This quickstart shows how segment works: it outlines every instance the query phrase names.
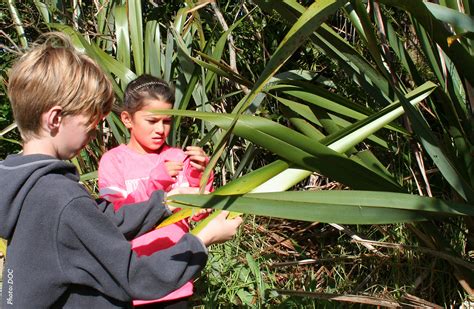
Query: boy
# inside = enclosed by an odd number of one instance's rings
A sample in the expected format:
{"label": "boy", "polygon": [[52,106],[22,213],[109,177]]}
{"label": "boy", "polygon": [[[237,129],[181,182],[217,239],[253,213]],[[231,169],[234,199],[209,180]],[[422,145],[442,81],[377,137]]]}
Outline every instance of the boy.
{"label": "boy", "polygon": [[112,204],[96,203],[79,183],[77,172],[73,165],[62,161],[73,157],[88,143],[98,122],[110,111],[114,98],[111,84],[97,65],[90,58],[75,51],[67,37],[57,32],[45,36],[45,41],[28,52],[15,64],[10,73],[8,92],[16,122],[23,140],[23,154],[10,156],[0,164],[0,186],[2,190],[0,201],[0,237],[9,240],[4,270],[2,308],[131,308],[131,299],[150,299],[162,297],[197,275],[206,263],[207,253],[205,246],[230,239],[235,233],[242,219],[226,220],[224,212],[196,236],[187,234],[174,246],[147,256],[137,257],[127,240],[146,232],[171,212],[163,203],[163,192],[155,191],[149,200],[138,207],[126,206],[114,213]]}

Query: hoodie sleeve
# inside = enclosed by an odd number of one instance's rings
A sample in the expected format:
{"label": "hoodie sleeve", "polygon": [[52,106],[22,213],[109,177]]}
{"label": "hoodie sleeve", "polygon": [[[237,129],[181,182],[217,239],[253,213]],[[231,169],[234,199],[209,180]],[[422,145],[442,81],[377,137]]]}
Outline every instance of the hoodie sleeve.
{"label": "hoodie sleeve", "polygon": [[79,197],[69,203],[63,211],[57,229],[57,247],[59,262],[63,272],[72,284],[77,284],[91,287],[109,296],[121,301],[129,301],[133,299],[155,299],[164,296],[182,285],[197,275],[204,266],[207,260],[207,250],[199,239],[189,234],[184,235],[177,244],[167,249],[158,251],[149,256],[139,256],[131,249],[131,245],[117,228],[97,207],[93,200],[86,197]]}
{"label": "hoodie sleeve", "polygon": [[130,240],[141,235],[146,232],[150,231],[155,225],[173,213],[163,204],[164,196],[164,191],[154,191],[151,195],[148,201],[132,204],[128,204],[116,211],[113,204],[103,199],[97,200],[98,209],[108,217],[119,229],[125,237],[126,239]]}

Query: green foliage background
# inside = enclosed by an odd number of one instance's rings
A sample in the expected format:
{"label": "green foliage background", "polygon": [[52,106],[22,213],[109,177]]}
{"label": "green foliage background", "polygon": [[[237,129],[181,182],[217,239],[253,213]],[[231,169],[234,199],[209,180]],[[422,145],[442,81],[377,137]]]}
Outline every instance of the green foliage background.
{"label": "green foliage background", "polygon": [[[332,306],[330,300],[363,305],[450,305],[469,299],[473,285],[473,213],[474,189],[472,97],[473,70],[472,37],[473,28],[470,1],[440,1],[438,5],[420,1],[258,1],[204,2],[180,1],[98,1],[93,3],[58,1],[1,2],[2,78],[6,80],[11,60],[43,32],[57,29],[70,34],[78,47],[99,62],[112,79],[119,98],[127,82],[145,71],[169,80],[176,85],[175,125],[169,143],[177,145],[199,144],[212,154],[211,166],[216,174],[217,195],[234,195],[226,197],[186,196],[173,197],[177,206],[216,207],[223,203],[231,210],[260,216],[248,217],[242,235],[232,242],[213,248],[207,271],[199,281],[199,302],[212,307],[229,304],[259,307],[269,304],[285,307]],[[95,179],[98,159],[105,150],[126,141],[128,134],[114,113],[101,126],[103,134],[74,160],[91,192],[96,193]],[[3,87],[0,105],[0,129],[5,140],[0,141],[0,157],[19,151],[18,132],[11,130],[3,134],[13,121]],[[271,267],[277,263],[314,258],[311,266]],[[286,199],[286,190],[297,191],[290,203]],[[264,198],[256,192],[275,192]],[[399,110],[391,119],[384,118],[395,110]]]}

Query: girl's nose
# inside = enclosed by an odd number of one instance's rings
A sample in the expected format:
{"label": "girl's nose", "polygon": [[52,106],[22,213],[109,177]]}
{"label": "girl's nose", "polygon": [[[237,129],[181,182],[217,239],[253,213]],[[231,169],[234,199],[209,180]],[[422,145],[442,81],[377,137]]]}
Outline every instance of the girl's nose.
{"label": "girl's nose", "polygon": [[164,132],[164,128],[163,121],[158,121],[155,125],[155,132],[160,133],[160,134]]}

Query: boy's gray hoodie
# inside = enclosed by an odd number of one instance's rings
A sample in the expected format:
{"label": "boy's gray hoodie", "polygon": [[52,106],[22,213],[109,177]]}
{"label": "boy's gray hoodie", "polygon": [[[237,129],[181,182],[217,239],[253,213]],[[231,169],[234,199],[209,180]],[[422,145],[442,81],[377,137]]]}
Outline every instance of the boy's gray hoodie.
{"label": "boy's gray hoodie", "polygon": [[73,165],[46,155],[13,155],[0,163],[0,237],[8,240],[7,256],[3,274],[2,309],[15,308],[117,308],[131,307],[131,299],[157,299],[171,292],[195,276],[206,265],[207,251],[200,240],[188,233],[174,246],[147,256],[137,257],[127,239],[133,238],[149,230],[170,213],[162,204],[163,194],[159,191],[155,192],[148,202],[125,206],[115,213],[112,205],[105,202],[96,202],[79,182],[79,178]]}

